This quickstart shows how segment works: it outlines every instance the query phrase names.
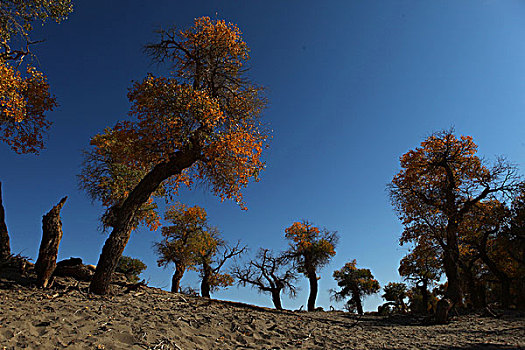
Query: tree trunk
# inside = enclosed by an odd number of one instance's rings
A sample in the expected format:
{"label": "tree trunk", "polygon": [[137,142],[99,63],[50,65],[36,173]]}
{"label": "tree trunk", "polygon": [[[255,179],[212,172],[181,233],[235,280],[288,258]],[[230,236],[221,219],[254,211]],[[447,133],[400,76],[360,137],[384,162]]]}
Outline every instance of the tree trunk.
{"label": "tree trunk", "polygon": [[466,287],[472,308],[474,309],[478,309],[486,305],[482,305],[482,299],[480,295],[480,291],[484,288],[483,282],[477,283],[476,279],[472,272],[472,268],[475,261],[473,261],[469,264],[462,264],[462,270],[465,277],[464,278],[466,283]]}
{"label": "tree trunk", "polygon": [[90,286],[90,292],[97,294],[107,294],[112,276],[133,229],[136,213],[160,185],[165,180],[172,176],[180,174],[185,169],[189,167],[199,160],[200,152],[197,142],[192,142],[195,146],[178,151],[166,162],[157,164],[139,183],[131,192],[121,205],[112,206],[108,211],[108,216],[107,225],[113,227],[112,231],[105,243],[98,261],[97,267]]}
{"label": "tree trunk", "polygon": [[315,311],[315,304],[318,291],[318,280],[315,271],[310,271],[309,273],[308,271],[308,276],[310,288],[310,292],[308,300],[307,309],[309,311]]}
{"label": "tree trunk", "polygon": [[180,264],[176,264],[175,272],[174,273],[172,277],[172,281],[171,292],[178,293],[180,289],[180,282],[183,276],[185,271],[185,267]]}
{"label": "tree trunk", "polygon": [[425,278],[423,281],[423,285],[420,288],[422,294],[422,298],[423,310],[422,310],[424,314],[428,314],[430,312],[429,303],[429,299],[428,282]]}
{"label": "tree trunk", "polygon": [[354,300],[358,314],[361,315],[363,315],[363,310],[361,298],[361,294],[359,289],[357,288],[353,288],[352,293],[352,299]]}
{"label": "tree trunk", "polygon": [[10,242],[7,227],[5,221],[5,213],[3,205],[2,200],[1,181],[0,184],[0,262],[8,260],[11,255]]}
{"label": "tree trunk", "polygon": [[511,303],[511,297],[510,288],[512,280],[504,271],[504,270],[499,268],[495,262],[490,258],[485,248],[483,247],[478,250],[480,254],[481,260],[486,264],[489,269],[497,278],[501,284],[501,295],[500,295],[502,306],[503,308],[508,309]]}
{"label": "tree trunk", "polygon": [[456,220],[451,218],[446,228],[447,239],[447,243],[444,248],[443,260],[444,268],[448,284],[445,297],[451,300],[454,305],[461,305],[462,301],[462,296],[459,273],[459,249],[457,239],[457,231],[458,229],[457,224],[450,222]]}
{"label": "tree trunk", "polygon": [[201,296],[206,298],[210,298],[210,289],[211,291],[210,284],[210,279],[212,271],[211,272],[211,267],[207,262],[203,263],[203,271],[201,285]]}
{"label": "tree trunk", "polygon": [[43,231],[43,236],[40,246],[38,258],[35,264],[35,269],[37,276],[37,286],[44,288],[48,287],[51,278],[55,269],[59,245],[63,234],[62,228],[62,224],[60,216],[60,212],[68,197],[65,197],[44,216],[42,221]]}
{"label": "tree trunk", "polygon": [[280,297],[281,289],[272,289],[271,292],[272,297],[272,301],[276,309],[281,310],[282,310],[281,298]]}
{"label": "tree trunk", "polygon": [[511,284],[511,280],[509,279],[502,279],[501,281],[500,279],[501,285],[501,298],[502,306],[505,310],[510,308],[511,300],[511,291],[510,293],[511,287],[510,289]]}

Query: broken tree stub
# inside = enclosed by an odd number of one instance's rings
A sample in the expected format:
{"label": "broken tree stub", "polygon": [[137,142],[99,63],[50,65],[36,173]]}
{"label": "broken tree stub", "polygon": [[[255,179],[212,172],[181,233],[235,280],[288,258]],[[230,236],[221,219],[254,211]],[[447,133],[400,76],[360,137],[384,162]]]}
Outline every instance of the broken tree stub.
{"label": "broken tree stub", "polygon": [[66,196],[44,216],[42,222],[43,234],[38,257],[35,266],[35,271],[37,275],[37,285],[43,288],[49,287],[48,286],[55,269],[59,245],[63,234],[62,228],[62,224],[60,216],[60,212],[68,197]]}

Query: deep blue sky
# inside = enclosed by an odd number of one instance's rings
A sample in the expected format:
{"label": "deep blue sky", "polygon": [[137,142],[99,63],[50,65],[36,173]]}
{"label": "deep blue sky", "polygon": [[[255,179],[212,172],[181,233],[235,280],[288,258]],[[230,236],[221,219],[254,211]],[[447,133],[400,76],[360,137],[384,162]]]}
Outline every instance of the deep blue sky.
{"label": "deep blue sky", "polygon": [[[285,250],[284,229],[302,218],[341,234],[336,257],[321,273],[318,306],[331,306],[328,289],[336,287],[330,274],[354,258],[359,266],[369,268],[382,285],[400,279],[396,268],[407,249],[398,245],[401,227],[391,207],[385,187],[399,169],[399,157],[432,132],[454,126],[458,133],[472,135],[482,155],[489,160],[503,154],[522,168],[524,156],[525,73],[525,3],[520,1],[347,1],[194,1],[84,0],[75,2],[75,12],[61,25],[51,23],[37,29],[32,37],[47,41],[33,48],[61,106],[48,115],[53,122],[46,148],[39,156],[17,155],[0,143],[0,178],[13,251],[36,259],[41,233],[41,217],[66,194],[70,197],[61,214],[65,231],[58,258],[81,256],[86,263],[96,264],[106,235],[100,232],[98,219],[103,209],[78,190],[76,176],[80,171],[82,149],[87,147],[92,136],[126,117],[129,107],[126,94],[132,80],[141,80],[148,72],[163,73],[165,68],[150,64],[141,46],[156,39],[153,30],[174,25],[187,28],[197,16],[216,16],[239,25],[251,50],[251,79],[268,88],[269,107],[263,116],[274,131],[270,149],[266,152],[267,168],[260,183],[251,184],[245,193],[249,211],[243,211],[231,202],[222,203],[204,189],[182,192],[179,200],[190,205],[199,204],[208,211],[211,223],[219,227],[228,241],[242,240],[254,255],[259,246]],[[141,229],[133,234],[124,254],[142,259],[149,267],[143,275],[151,285],[169,289],[172,269],[157,268],[151,245],[161,235]],[[213,296],[271,307],[270,297],[245,288],[234,287]],[[305,304],[309,288],[303,279],[297,300],[283,299],[284,308],[295,308]],[[188,274],[181,284],[197,287],[196,275]],[[377,296],[366,300],[365,309],[374,309],[381,300]]]}

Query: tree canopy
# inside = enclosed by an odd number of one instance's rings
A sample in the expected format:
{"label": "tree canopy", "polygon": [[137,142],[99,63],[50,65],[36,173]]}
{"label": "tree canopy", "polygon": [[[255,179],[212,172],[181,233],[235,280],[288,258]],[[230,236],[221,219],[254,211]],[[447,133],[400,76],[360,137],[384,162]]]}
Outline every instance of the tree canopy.
{"label": "tree canopy", "polygon": [[362,300],[365,296],[377,293],[380,289],[379,281],[375,280],[370,270],[363,268],[357,268],[355,259],[352,261],[347,263],[339,270],[333,271],[333,276],[337,283],[337,284],[341,289],[338,291],[332,291],[332,296],[337,302],[346,299],[347,297],[351,297],[346,303],[345,307],[351,312],[356,311],[360,314],[363,314]]}

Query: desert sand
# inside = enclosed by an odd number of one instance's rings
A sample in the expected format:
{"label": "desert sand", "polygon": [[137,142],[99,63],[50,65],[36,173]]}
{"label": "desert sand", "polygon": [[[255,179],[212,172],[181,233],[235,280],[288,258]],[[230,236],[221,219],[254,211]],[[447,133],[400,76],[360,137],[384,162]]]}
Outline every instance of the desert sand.
{"label": "desert sand", "polygon": [[342,311],[320,312],[281,311],[238,303],[208,299],[163,291],[159,289],[141,286],[134,290],[114,284],[111,296],[96,296],[88,293],[88,283],[77,281],[71,278],[59,278],[52,289],[43,290],[6,279],[0,279],[0,349],[365,349],[525,349],[525,317],[516,313],[504,314],[497,318],[474,315],[457,316],[447,325],[425,325],[422,318],[407,316],[379,316],[367,315],[360,317]]}

